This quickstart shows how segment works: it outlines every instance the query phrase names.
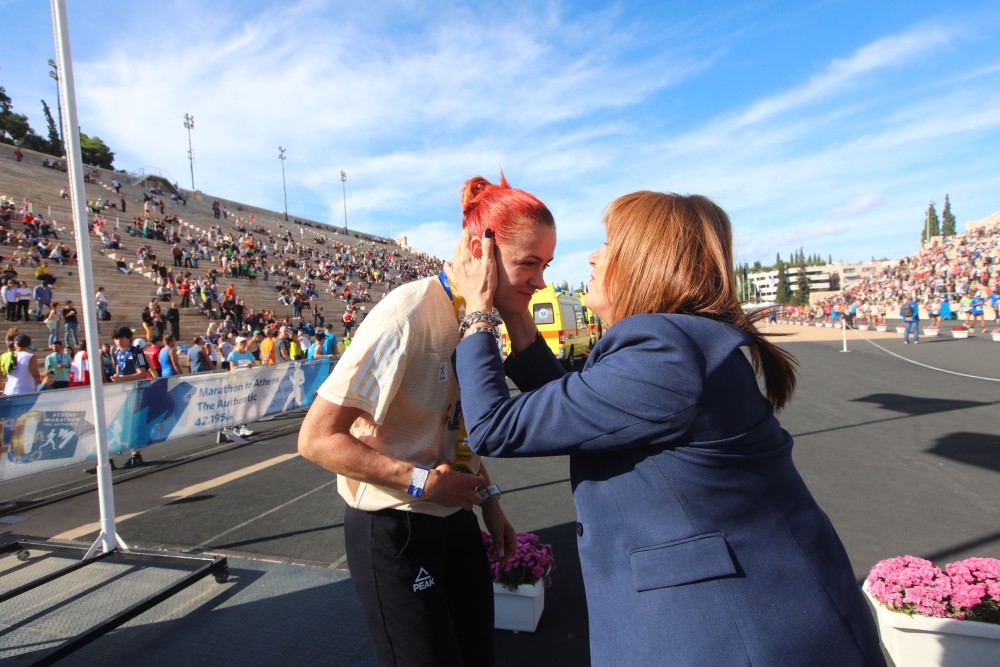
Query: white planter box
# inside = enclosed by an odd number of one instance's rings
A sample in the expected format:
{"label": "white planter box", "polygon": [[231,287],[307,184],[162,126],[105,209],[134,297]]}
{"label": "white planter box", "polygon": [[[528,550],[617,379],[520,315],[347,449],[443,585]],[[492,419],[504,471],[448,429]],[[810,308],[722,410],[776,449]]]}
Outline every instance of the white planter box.
{"label": "white planter box", "polygon": [[958,339],[965,339],[969,337],[970,331],[966,330],[967,331],[954,331],[954,329],[951,333],[953,338]]}
{"label": "white planter box", "polygon": [[895,329],[897,334],[905,334],[906,329],[905,326],[897,326]]}
{"label": "white planter box", "polygon": [[995,664],[1000,653],[1000,625],[971,621],[964,621],[908,615],[890,610],[868,594],[867,581],[862,588],[874,608],[881,640],[897,667],[960,667]]}
{"label": "white planter box", "polygon": [[994,342],[1000,342],[1000,334],[996,333],[991,333],[991,337]]}
{"label": "white planter box", "polygon": [[860,324],[858,325],[857,326],[858,330],[862,331],[866,331],[870,329],[868,324]]}
{"label": "white planter box", "polygon": [[824,325],[827,328],[833,328],[833,326],[834,326],[832,322],[825,322]]}
{"label": "white planter box", "polygon": [[924,329],[924,336],[938,336],[941,331],[937,328],[931,328],[929,327]]}
{"label": "white planter box", "polygon": [[887,326],[885,325],[876,325],[875,330],[879,332],[886,332],[887,330]]}
{"label": "white planter box", "polygon": [[495,611],[494,628],[499,629],[518,631],[534,632],[544,608],[544,584],[540,581],[530,585],[523,584],[513,591],[499,584],[493,583]]}

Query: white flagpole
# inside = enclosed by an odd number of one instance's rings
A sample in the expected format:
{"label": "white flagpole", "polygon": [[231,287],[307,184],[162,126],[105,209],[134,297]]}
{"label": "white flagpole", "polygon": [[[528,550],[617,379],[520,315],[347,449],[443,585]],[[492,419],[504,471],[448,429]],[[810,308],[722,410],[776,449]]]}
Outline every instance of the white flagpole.
{"label": "white flagpole", "polygon": [[58,81],[62,107],[68,172],[81,284],[81,300],[91,380],[91,392],[97,453],[97,475],[101,533],[84,558],[91,556],[100,545],[104,553],[129,547],[116,534],[114,498],[108,449],[107,430],[102,381],[102,366],[96,309],[93,296],[95,292],[91,261],[90,242],[86,210],[82,159],[65,0],[51,0],[51,7],[59,76]]}

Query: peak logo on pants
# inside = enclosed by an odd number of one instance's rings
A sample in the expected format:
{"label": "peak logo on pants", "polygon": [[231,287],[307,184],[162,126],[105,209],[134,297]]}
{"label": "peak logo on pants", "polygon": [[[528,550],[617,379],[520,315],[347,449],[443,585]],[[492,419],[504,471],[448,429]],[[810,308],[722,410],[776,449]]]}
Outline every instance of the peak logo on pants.
{"label": "peak logo on pants", "polygon": [[434,586],[435,582],[434,578],[421,566],[413,585],[413,591],[416,592],[420,590],[424,590]]}

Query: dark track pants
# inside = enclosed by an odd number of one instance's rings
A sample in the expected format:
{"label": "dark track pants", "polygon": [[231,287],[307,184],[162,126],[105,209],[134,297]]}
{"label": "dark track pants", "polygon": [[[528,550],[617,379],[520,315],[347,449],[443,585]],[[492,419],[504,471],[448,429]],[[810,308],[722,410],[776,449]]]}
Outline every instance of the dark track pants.
{"label": "dark track pants", "polygon": [[353,582],[363,607],[379,667],[491,667],[494,663],[492,579],[477,517],[472,511],[461,510],[445,518],[395,510],[368,512],[348,507],[345,512],[344,528],[347,556]]}

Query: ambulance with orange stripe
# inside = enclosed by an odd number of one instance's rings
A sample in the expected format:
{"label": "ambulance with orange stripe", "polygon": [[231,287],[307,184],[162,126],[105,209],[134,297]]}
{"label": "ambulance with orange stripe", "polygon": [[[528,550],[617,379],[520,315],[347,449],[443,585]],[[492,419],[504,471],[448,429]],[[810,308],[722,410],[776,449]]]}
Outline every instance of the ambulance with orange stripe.
{"label": "ambulance with orange stripe", "polygon": [[[536,326],[555,356],[570,370],[582,367],[591,347],[591,335],[588,323],[588,311],[582,304],[580,296],[572,291],[565,291],[548,283],[545,288],[534,293],[529,306]],[[509,355],[511,345],[504,329],[503,332],[504,352]]]}

